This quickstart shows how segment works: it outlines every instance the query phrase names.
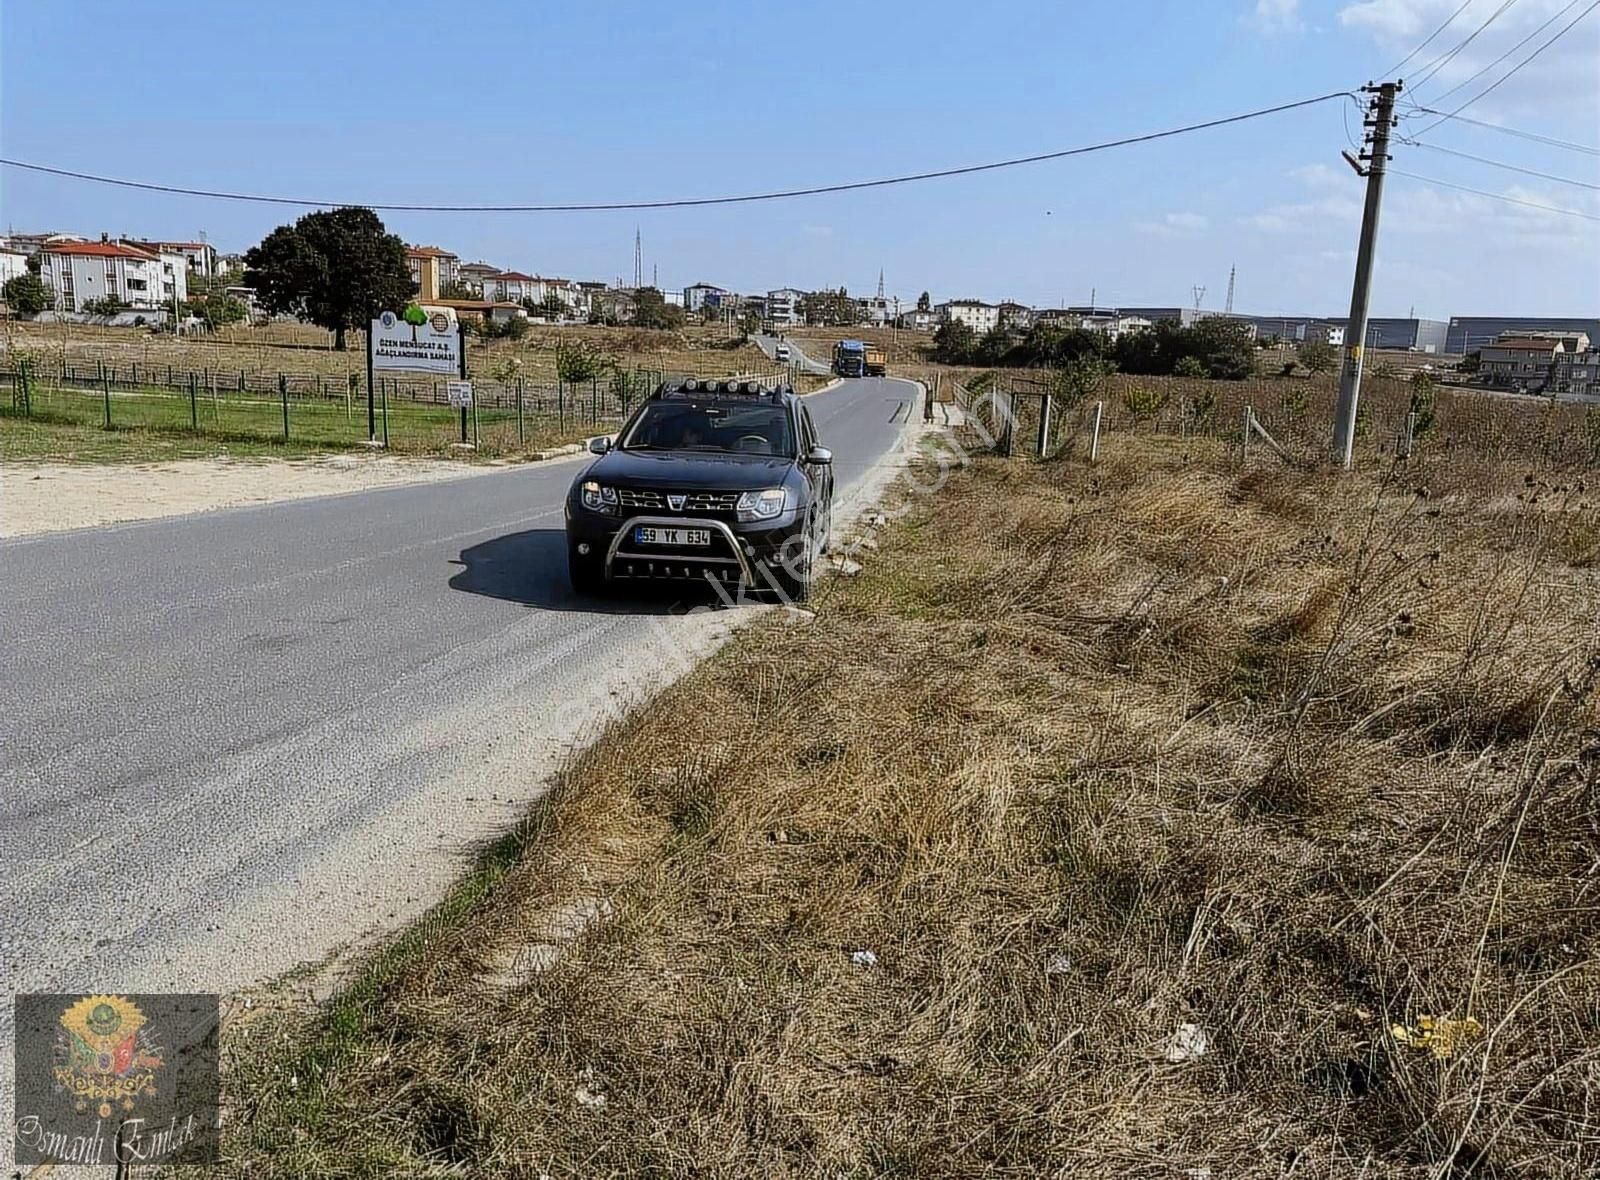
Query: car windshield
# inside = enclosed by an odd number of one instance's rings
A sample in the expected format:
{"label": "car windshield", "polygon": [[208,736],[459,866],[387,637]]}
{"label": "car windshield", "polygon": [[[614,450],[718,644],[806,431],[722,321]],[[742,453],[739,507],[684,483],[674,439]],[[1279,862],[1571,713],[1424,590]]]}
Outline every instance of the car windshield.
{"label": "car windshield", "polygon": [[769,402],[751,403],[711,402],[693,403],[660,401],[648,404],[620,445],[624,449],[703,451],[791,457],[796,453],[787,408]]}

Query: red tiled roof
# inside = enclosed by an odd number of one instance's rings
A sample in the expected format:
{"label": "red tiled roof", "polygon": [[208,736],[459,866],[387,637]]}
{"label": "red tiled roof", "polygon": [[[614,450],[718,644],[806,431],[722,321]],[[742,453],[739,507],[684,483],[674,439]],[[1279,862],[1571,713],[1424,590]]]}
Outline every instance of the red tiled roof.
{"label": "red tiled roof", "polygon": [[45,245],[43,253],[80,256],[123,257],[149,261],[155,260],[156,256],[142,250],[122,244],[95,242],[64,242]]}
{"label": "red tiled roof", "polygon": [[407,246],[407,255],[411,257],[437,257],[454,258],[459,257],[448,251],[434,246]]}
{"label": "red tiled roof", "polygon": [[534,277],[520,272],[507,271],[495,274],[487,277],[493,280],[499,280],[525,282],[531,282],[536,281]]}

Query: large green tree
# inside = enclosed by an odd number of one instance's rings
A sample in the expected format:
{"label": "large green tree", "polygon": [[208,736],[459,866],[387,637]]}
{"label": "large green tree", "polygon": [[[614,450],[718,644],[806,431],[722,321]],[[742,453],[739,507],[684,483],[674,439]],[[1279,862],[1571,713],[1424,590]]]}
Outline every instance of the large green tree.
{"label": "large green tree", "polygon": [[816,326],[854,326],[859,320],[859,308],[844,287],[834,290],[824,290],[806,294],[799,300],[798,309],[809,325]]}
{"label": "large green tree", "polygon": [[0,292],[13,314],[22,317],[30,317],[38,314],[53,304],[54,296],[50,288],[34,273],[24,273],[7,280]]}
{"label": "large green tree", "polygon": [[971,364],[977,341],[976,335],[970,326],[960,320],[947,320],[934,333],[934,356],[937,361],[948,364]]}
{"label": "large green tree", "polygon": [[681,328],[686,321],[686,314],[681,306],[666,303],[664,295],[656,287],[644,287],[635,292],[633,325],[639,327],[665,329]]}
{"label": "large green tree", "polygon": [[388,232],[374,211],[356,206],[306,214],[292,225],[280,226],[246,254],[246,283],[256,289],[261,303],[269,312],[291,314],[335,332],[335,349],[344,350],[348,328],[365,326],[383,310],[400,310],[417,291],[407,269],[404,242]]}

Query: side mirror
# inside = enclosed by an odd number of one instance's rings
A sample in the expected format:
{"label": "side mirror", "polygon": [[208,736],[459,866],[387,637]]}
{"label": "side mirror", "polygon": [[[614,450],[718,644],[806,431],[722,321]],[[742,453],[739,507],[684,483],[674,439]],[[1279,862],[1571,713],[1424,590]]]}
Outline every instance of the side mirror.
{"label": "side mirror", "polygon": [[806,455],[806,461],[811,464],[822,465],[830,465],[833,460],[833,455],[830,449],[819,446],[813,446]]}
{"label": "side mirror", "polygon": [[611,450],[613,445],[611,436],[596,436],[588,441],[588,451],[601,456]]}

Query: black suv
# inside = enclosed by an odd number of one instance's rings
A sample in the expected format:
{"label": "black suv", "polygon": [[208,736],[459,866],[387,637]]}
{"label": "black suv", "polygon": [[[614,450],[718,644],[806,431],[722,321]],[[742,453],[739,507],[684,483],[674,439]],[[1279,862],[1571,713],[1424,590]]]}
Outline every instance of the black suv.
{"label": "black suv", "polygon": [[573,481],[565,511],[570,581],[578,593],[597,593],[613,580],[708,580],[725,589],[771,591],[796,602],[808,597],[815,565],[828,542],[834,482],[831,452],[820,445],[809,411],[791,387],[754,381],[685,379],[662,384],[632,415],[615,438],[592,439],[589,448],[599,456]]}

